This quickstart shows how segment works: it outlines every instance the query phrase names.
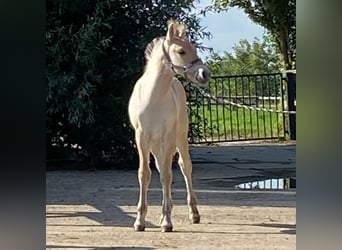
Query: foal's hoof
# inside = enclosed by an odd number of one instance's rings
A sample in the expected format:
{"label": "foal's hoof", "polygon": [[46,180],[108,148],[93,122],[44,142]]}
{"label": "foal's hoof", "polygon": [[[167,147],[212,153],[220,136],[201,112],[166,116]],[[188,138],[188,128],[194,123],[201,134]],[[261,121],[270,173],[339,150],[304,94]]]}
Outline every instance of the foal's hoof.
{"label": "foal's hoof", "polygon": [[145,226],[141,225],[134,225],[134,230],[137,232],[141,231],[145,231]]}
{"label": "foal's hoof", "polygon": [[173,226],[161,226],[161,232],[172,232],[173,230]]}
{"label": "foal's hoof", "polygon": [[193,224],[197,224],[200,223],[200,215],[199,214],[197,215],[193,215],[190,217],[190,221],[191,220]]}

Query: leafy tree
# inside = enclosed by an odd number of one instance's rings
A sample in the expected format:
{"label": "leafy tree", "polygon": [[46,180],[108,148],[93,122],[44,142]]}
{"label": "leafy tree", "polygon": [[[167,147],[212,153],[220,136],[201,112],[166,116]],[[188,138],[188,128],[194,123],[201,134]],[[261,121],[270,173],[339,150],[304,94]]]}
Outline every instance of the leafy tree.
{"label": "leafy tree", "polygon": [[223,55],[213,52],[208,59],[207,57],[207,62],[211,70],[213,75],[238,75],[247,74],[270,73],[279,72],[281,65],[280,58],[279,54],[274,43],[269,35],[265,35],[262,41],[256,38],[254,40],[251,44],[245,39],[241,39],[238,44],[233,47],[233,53],[224,52]]}
{"label": "leafy tree", "polygon": [[[245,39],[241,39],[238,44],[233,47],[233,53],[224,52],[223,55],[214,52],[207,60],[208,65],[215,76],[219,75],[223,76],[228,75],[242,75],[255,74],[274,73],[279,72],[281,66],[280,55],[277,51],[277,48],[271,36],[266,34],[261,42],[256,37],[251,44]],[[268,91],[270,87],[265,83],[255,83],[253,79],[249,79],[249,85],[247,86],[247,81],[237,78],[236,84],[230,84],[228,87],[228,82],[224,82],[221,86],[217,86],[215,90],[211,90],[220,95],[228,95],[223,92],[231,91],[233,96],[234,94],[241,95],[249,95],[249,91],[258,95],[263,95],[262,92]],[[275,93],[274,88],[270,93]]]}
{"label": "leafy tree", "polygon": [[227,10],[232,7],[236,7],[240,8],[248,15],[251,20],[267,29],[274,37],[277,43],[277,45],[283,57],[284,65],[284,69],[291,69],[295,68],[296,58],[296,0],[212,0],[212,5],[205,10],[223,11]]}
{"label": "leafy tree", "polygon": [[144,62],[144,50],[146,46],[154,37],[164,35],[166,31],[166,24],[168,19],[172,18],[183,21],[189,26],[192,40],[198,42],[198,37],[208,35],[200,26],[197,17],[190,13],[193,0],[182,1],[178,0],[171,1],[109,0],[48,0],[46,5],[47,13],[46,46],[46,54],[47,68],[46,72],[47,88],[46,106],[47,126],[47,153],[50,158],[63,156],[69,158],[71,154],[92,164],[98,166],[106,160],[112,164],[121,165],[135,159],[135,153],[132,134],[127,115],[127,105],[129,96],[135,82],[143,70]]}

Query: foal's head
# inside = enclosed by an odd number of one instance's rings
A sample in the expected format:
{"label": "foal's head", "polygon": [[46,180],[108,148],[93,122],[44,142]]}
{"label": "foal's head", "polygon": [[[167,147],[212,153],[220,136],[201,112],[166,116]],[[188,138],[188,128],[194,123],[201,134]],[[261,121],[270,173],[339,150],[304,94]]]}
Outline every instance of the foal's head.
{"label": "foal's head", "polygon": [[162,46],[165,59],[171,68],[175,73],[183,76],[193,82],[199,84],[203,84],[207,83],[210,79],[211,73],[209,69],[203,64],[202,60],[198,57],[195,45],[192,44],[188,39],[186,33],[186,28],[184,25],[174,21],[169,21],[168,26],[167,34]]}

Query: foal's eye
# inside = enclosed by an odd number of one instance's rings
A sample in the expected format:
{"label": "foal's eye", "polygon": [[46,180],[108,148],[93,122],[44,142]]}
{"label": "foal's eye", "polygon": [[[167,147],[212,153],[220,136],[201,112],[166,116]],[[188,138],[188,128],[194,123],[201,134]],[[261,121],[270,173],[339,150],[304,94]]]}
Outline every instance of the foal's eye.
{"label": "foal's eye", "polygon": [[185,54],[185,51],[184,50],[180,50],[176,52],[178,52],[178,54],[183,55]]}

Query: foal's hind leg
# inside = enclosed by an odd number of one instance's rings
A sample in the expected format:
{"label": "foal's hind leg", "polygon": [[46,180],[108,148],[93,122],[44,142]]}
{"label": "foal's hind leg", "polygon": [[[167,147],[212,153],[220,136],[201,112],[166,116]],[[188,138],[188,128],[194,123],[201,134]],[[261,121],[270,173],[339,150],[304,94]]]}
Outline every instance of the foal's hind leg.
{"label": "foal's hind leg", "polygon": [[149,149],[145,146],[147,145],[145,141],[141,132],[136,130],[136,142],[138,150],[139,156],[139,166],[138,175],[139,183],[140,187],[139,200],[137,207],[137,217],[135,221],[134,226],[135,231],[145,231],[145,218],[147,211],[147,193],[151,178],[151,171],[149,165]]}
{"label": "foal's hind leg", "polygon": [[189,208],[189,217],[193,224],[194,223],[199,223],[200,221],[200,217],[197,206],[197,199],[192,186],[192,164],[188,148],[188,144],[187,140],[185,140],[179,145],[177,145],[179,153],[179,160],[178,162],[184,177],[186,185],[187,191],[187,200]]}

